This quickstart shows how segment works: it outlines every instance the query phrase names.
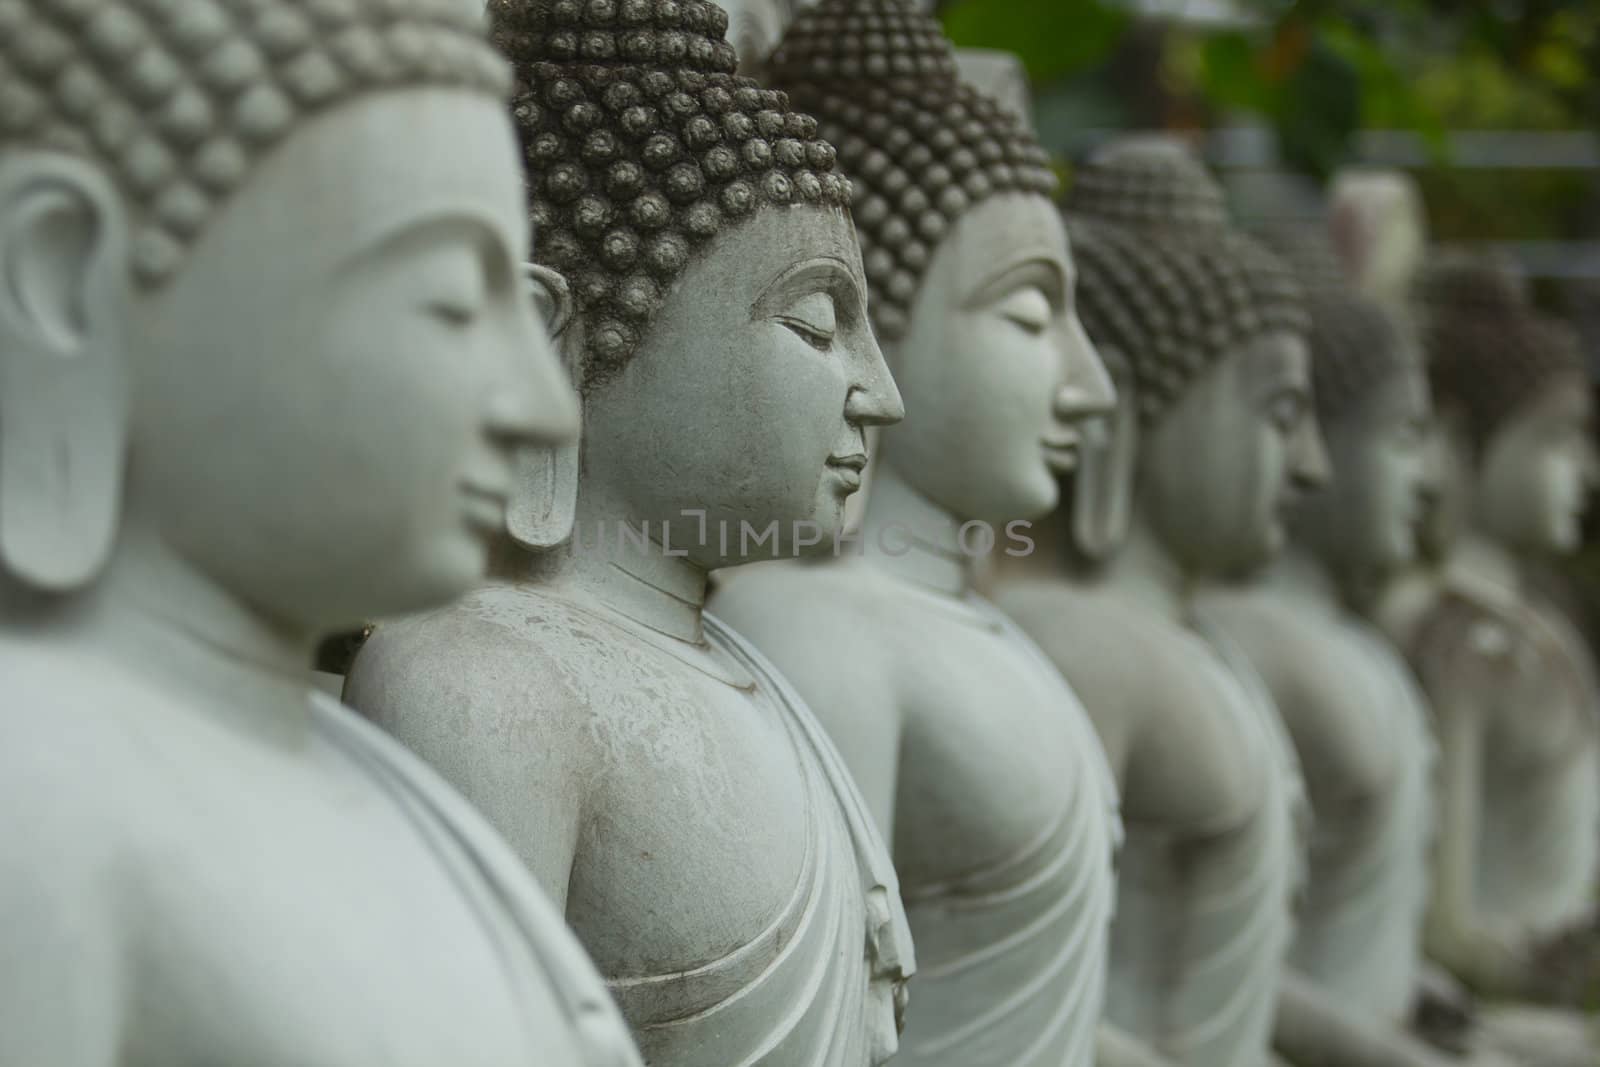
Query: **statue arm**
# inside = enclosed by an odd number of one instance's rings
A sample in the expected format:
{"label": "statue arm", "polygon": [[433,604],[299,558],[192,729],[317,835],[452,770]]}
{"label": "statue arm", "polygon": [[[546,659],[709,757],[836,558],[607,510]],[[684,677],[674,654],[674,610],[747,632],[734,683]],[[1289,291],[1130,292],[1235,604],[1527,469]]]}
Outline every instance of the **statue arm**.
{"label": "statue arm", "polygon": [[1300,1067],[1441,1067],[1454,1062],[1398,1028],[1372,1022],[1351,1010],[1305,976],[1287,969],[1280,985],[1273,1041],[1276,1049],[1286,1059]]}
{"label": "statue arm", "polygon": [[1485,714],[1478,696],[1486,690],[1464,673],[1451,684],[1433,686],[1439,760],[1436,839],[1434,844],[1432,890],[1425,930],[1425,944],[1429,954],[1479,993],[1512,993],[1520,983],[1518,976],[1522,969],[1517,953],[1507,941],[1494,936],[1476,914],[1474,890],[1480,822]]}
{"label": "statue arm", "polygon": [[1172,1067],[1172,1061],[1150,1049],[1146,1045],[1107,1022],[1102,1022],[1097,1029],[1095,1067]]}

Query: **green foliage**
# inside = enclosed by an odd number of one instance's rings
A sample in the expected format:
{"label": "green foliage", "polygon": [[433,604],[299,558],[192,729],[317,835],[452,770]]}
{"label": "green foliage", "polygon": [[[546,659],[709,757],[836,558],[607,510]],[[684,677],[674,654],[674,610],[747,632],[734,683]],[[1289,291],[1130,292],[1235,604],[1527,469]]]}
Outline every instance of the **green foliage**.
{"label": "green foliage", "polygon": [[[1446,128],[1567,128],[1591,125],[1600,114],[1600,3],[1565,0],[1475,0],[1239,0],[1238,7],[1256,17],[1250,27],[1209,32],[1176,28],[1165,36],[1169,59],[1156,74],[1174,96],[1191,98],[1209,112],[1255,113],[1275,127],[1288,164],[1322,176],[1345,159],[1351,138],[1362,128],[1409,129],[1421,134],[1441,163]],[[1126,46],[1132,24],[1125,7],[1110,0],[953,0],[941,10],[946,31],[960,45],[1008,50],[1020,55],[1039,91],[1113,61]]]}
{"label": "green foliage", "polygon": [[1098,0],[960,0],[943,8],[941,16],[947,35],[964,47],[997,49],[1018,55],[1035,84],[1073,74],[1099,64],[1113,51],[1127,30],[1131,19],[1125,10]]}

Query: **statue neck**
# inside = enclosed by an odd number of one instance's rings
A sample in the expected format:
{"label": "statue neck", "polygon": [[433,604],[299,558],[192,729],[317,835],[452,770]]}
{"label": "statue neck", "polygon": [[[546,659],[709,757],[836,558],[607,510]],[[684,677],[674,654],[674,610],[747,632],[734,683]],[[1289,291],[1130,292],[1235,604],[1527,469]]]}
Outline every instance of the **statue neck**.
{"label": "statue neck", "polygon": [[1126,541],[1107,567],[1105,582],[1145,608],[1175,621],[1181,621],[1186,614],[1194,583],[1194,577],[1187,573],[1144,516],[1136,509],[1130,523]]}
{"label": "statue neck", "polygon": [[960,520],[909,485],[887,464],[876,470],[862,526],[863,552],[876,566],[903,579],[955,598],[965,595],[972,586],[972,561],[962,550],[958,539]]}
{"label": "statue neck", "polygon": [[708,589],[708,570],[677,554],[683,547],[661,544],[661,532],[652,523],[646,542],[641,524],[616,515],[612,510],[585,504],[583,493],[579,495],[574,542],[554,554],[553,567],[536,557],[533,575],[542,583],[594,600],[643,627],[695,646],[703,643],[702,621]]}
{"label": "statue neck", "polygon": [[292,744],[310,727],[310,673],[317,633],[269,620],[178,555],[157,532],[156,522],[141,519],[131,506],[119,530],[117,546],[100,581],[80,595],[64,599],[38,599],[7,615],[6,624],[114,663],[133,674],[147,677],[162,690],[181,693],[188,703],[265,739]]}
{"label": "statue neck", "polygon": [[1264,578],[1267,583],[1293,596],[1299,601],[1333,610],[1342,609],[1344,602],[1344,594],[1329,566],[1315,553],[1302,544],[1292,543],[1266,570]]}

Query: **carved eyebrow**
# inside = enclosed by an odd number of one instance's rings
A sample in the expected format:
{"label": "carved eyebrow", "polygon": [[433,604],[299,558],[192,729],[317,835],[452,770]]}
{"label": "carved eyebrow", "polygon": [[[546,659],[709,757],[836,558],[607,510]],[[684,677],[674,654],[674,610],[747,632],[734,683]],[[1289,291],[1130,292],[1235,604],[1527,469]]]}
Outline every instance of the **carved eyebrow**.
{"label": "carved eyebrow", "polygon": [[1279,353],[1265,346],[1264,340],[1256,343],[1246,354],[1249,379],[1252,384],[1252,391],[1263,399],[1272,398],[1288,389],[1308,396],[1312,393],[1312,383],[1308,359],[1279,359]]}
{"label": "carved eyebrow", "polygon": [[424,216],[410,218],[391,228],[380,231],[349,258],[345,265],[351,266],[416,249],[430,244],[459,241],[472,246],[485,270],[485,277],[496,286],[505,280],[521,277],[521,265],[490,214],[471,208],[450,208]]}
{"label": "carved eyebrow", "polygon": [[963,309],[971,310],[993,302],[1014,291],[1030,285],[1040,288],[1054,308],[1062,307],[1069,291],[1067,269],[1061,262],[1053,258],[1036,255],[1004,267],[1000,271],[981,281],[962,302]]}
{"label": "carved eyebrow", "polygon": [[840,306],[835,309],[842,317],[858,315],[864,303],[859,280],[844,261],[833,257],[818,257],[803,262],[785,271],[765,287],[751,304],[751,320],[771,317],[802,297],[821,290],[829,293]]}

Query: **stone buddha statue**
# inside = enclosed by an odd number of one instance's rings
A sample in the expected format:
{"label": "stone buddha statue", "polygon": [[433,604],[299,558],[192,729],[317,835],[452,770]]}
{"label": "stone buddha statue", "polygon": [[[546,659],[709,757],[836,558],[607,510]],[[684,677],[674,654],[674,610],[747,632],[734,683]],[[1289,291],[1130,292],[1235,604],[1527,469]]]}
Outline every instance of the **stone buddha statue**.
{"label": "stone buddha statue", "polygon": [[518,484],[494,582],[448,609],[379,625],[351,666],[346,696],[439,769],[487,813],[556,900],[602,972],[650,1064],[854,1067],[885,1062],[895,1051],[913,955],[892,862],[841,759],[799,694],[737,634],[703,611],[708,572],[756,554],[816,549],[829,544],[866,460],[864,431],[902,417],[902,402],[869,327],[861,253],[848,208],[851,193],[813,119],[790,110],[785,96],[735,75],[725,13],[707,0],[494,0],[493,37],[513,60],[518,81],[512,109],[535,176],[529,190],[538,290],[583,397],[582,451],[553,453]]}
{"label": "stone buddha statue", "polygon": [[1070,689],[1027,638],[972,589],[972,562],[985,551],[1025,551],[1027,521],[1054,506],[1057,470],[1075,463],[1082,420],[1109,409],[1114,391],[1076,319],[1072,256],[1049,194],[1056,183],[1036,140],[996,103],[962,82],[938,24],[900,0],[826,0],[797,19],[768,67],[776,83],[820,120],[854,182],[874,323],[907,404],[904,423],[885,430],[861,532],[825,562],[760,565],[724,579],[712,605],[778,665],[815,709],[865,794],[870,814],[891,844],[920,960],[897,1064],[963,1067],[1058,1067],[1093,1063],[1102,1003],[1117,824],[1115,790],[1091,726]]}
{"label": "stone buddha statue", "polygon": [[[1592,926],[1600,843],[1600,733],[1594,665],[1571,624],[1523,581],[1522,568],[1539,557],[1571,551],[1578,545],[1580,517],[1595,476],[1589,395],[1578,348],[1567,330],[1533,311],[1521,283],[1501,266],[1471,261],[1437,266],[1424,281],[1429,371],[1447,458],[1435,513],[1444,553],[1430,568],[1404,576],[1386,594],[1378,616],[1410,658],[1431,701],[1440,751],[1438,844],[1428,943],[1436,957],[1489,997],[1537,997],[1542,993],[1540,947],[1554,937]],[[1592,1062],[1596,1043],[1574,1019],[1546,1016],[1543,1039],[1534,1026],[1524,1053],[1531,1062]],[[1519,1027],[1501,1017],[1509,1044],[1522,1048]],[[1569,1046],[1568,1059],[1550,1050],[1555,1043]]]}
{"label": "stone buddha statue", "polygon": [[[996,598],[1083,696],[1118,785],[1127,837],[1119,864],[1117,919],[1112,931],[1107,1016],[1179,1064],[1266,1064],[1279,973],[1288,935],[1292,856],[1288,778],[1258,715],[1211,651],[1185,625],[1188,569],[1233,563],[1231,548],[1268,552],[1275,502],[1296,470],[1316,461],[1315,437],[1305,432],[1299,409],[1307,372],[1299,292],[1282,266],[1227,224],[1220,191],[1197,163],[1172,144],[1134,140],[1107,148],[1080,169],[1068,202],[1083,321],[1118,379],[1119,412],[1097,425],[1067,483],[1067,519],[1053,524],[1071,538],[1075,567],[1057,560],[1058,544],[999,570]],[[1234,508],[1209,506],[1198,491],[1231,484],[1252,489],[1257,499],[1224,500]],[[1248,419],[1250,448],[1205,424]],[[1179,449],[1209,462],[1207,471],[1175,470]]]}
{"label": "stone buddha statue", "polygon": [[1298,760],[1259,676],[1199,605],[1199,589],[1272,560],[1284,546],[1286,503],[1327,475],[1327,459],[1309,408],[1311,387],[1306,296],[1287,264],[1231,224],[1218,186],[1192,156],[1170,143],[1136,138],[1104,149],[1081,170],[1067,203],[1085,325],[1117,374],[1121,410],[1098,431],[1068,485],[1060,557],[1042,554],[997,576],[998,601],[1038,642],[1085,699],[1120,785],[1126,829],[1112,946],[1108,1018],[1185,1065],[1273,1063],[1274,1050],[1296,1063],[1428,1063],[1428,1050],[1365,1020],[1286,965],[1304,862],[1305,808]]}
{"label": "stone buddha statue", "polygon": [[515,141],[503,106],[510,79],[471,9],[427,1],[4,0],[0,11],[0,721],[0,1062],[58,1067],[208,1063],[639,1065],[640,1061],[596,971],[512,852],[442,778],[308,682],[315,638],[369,615],[438,606],[483,578],[517,449],[550,445],[576,433],[576,406],[521,281],[527,246]]}
{"label": "stone buddha statue", "polygon": [[1352,167],[1333,175],[1328,194],[1329,233],[1340,264],[1356,290],[1400,318],[1403,326],[1415,327],[1416,283],[1428,251],[1428,233],[1425,206],[1415,180],[1405,172],[1366,167]]}
{"label": "stone buddha statue", "polygon": [[1303,766],[1314,824],[1309,842],[1307,889],[1290,958],[1295,968],[1379,1026],[1405,1029],[1424,970],[1421,943],[1429,884],[1434,746],[1425,702],[1400,652],[1361,614],[1385,579],[1414,560],[1427,483],[1428,390],[1418,349],[1393,315],[1345,282],[1327,239],[1308,228],[1273,236],[1310,291],[1315,409],[1332,461],[1328,482],[1296,506],[1288,551],[1246,585],[1213,591],[1202,598],[1207,615],[1242,649],[1267,684]]}

